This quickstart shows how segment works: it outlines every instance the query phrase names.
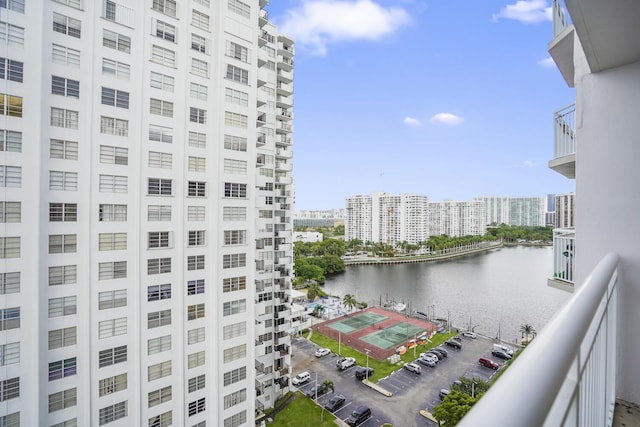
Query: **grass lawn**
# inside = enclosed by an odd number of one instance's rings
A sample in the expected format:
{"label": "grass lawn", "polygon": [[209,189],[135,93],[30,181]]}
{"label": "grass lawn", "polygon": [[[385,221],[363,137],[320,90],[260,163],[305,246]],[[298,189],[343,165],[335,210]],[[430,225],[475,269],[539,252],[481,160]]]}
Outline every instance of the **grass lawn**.
{"label": "grass lawn", "polygon": [[[298,427],[304,425],[310,425],[310,421],[315,420],[311,425],[323,427],[335,427],[335,416],[326,410],[317,405],[310,399],[305,396],[300,392],[296,392],[294,400],[287,405],[285,409],[278,413],[272,423],[268,423],[269,426],[278,427]],[[324,421],[321,422],[321,417]]]}
{"label": "grass lawn", "polygon": [[[368,365],[374,369],[374,374],[371,378],[372,382],[387,376],[392,372],[400,368],[405,362],[409,362],[415,360],[413,347],[407,351],[401,358],[402,363],[392,364],[386,360],[381,362],[369,357]],[[427,343],[423,345],[418,345],[415,352],[417,358],[421,353],[426,351],[441,344],[448,339],[456,335],[455,333],[442,334],[438,333],[431,338],[432,343]],[[335,353],[338,353],[338,342],[314,330],[311,341],[322,347],[328,348]],[[340,347],[342,357],[355,357],[357,365],[366,366],[366,355],[347,346],[343,343]]]}

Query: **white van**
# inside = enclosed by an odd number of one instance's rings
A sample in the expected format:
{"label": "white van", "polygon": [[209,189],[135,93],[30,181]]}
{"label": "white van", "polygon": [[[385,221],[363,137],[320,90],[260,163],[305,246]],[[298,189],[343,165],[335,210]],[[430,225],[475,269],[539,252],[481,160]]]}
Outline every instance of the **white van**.
{"label": "white van", "polygon": [[514,354],[514,352],[513,348],[510,347],[505,345],[499,344],[494,344],[493,347],[494,351],[495,350],[501,351],[511,356],[515,355]]}
{"label": "white van", "polygon": [[308,382],[310,379],[310,373],[306,371],[298,374],[292,379],[292,384],[297,385],[299,385]]}

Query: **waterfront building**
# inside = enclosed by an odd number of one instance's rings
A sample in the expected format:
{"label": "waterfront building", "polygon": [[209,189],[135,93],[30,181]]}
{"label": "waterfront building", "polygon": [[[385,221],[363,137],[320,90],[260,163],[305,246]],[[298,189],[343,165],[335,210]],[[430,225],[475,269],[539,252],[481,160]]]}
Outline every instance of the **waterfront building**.
{"label": "waterfront building", "polygon": [[510,201],[509,197],[499,196],[483,196],[474,198],[477,201],[481,201],[485,203],[486,214],[485,225],[499,225],[503,224],[510,225]]}
{"label": "waterfront building", "polygon": [[543,197],[513,197],[509,199],[509,225],[514,226],[545,226],[546,199]]}
{"label": "waterfront building", "polygon": [[344,225],[346,214],[346,209],[333,209],[331,210],[299,211],[294,212],[293,220],[294,222],[294,227],[333,227],[339,225]]}
{"label": "waterfront building", "polygon": [[0,283],[1,425],[46,426],[132,425],[157,426],[248,426],[290,388],[289,295],[292,270],[292,88],[294,43],[267,20],[264,1],[156,0],[143,2],[72,0],[36,1],[0,1],[0,117],[2,212]]}
{"label": "waterfront building", "polygon": [[305,231],[306,232],[295,231],[293,237],[294,244],[296,242],[310,243],[315,242],[319,242],[323,241],[323,234],[319,232],[315,232]]}
{"label": "waterfront building", "polygon": [[575,227],[575,193],[572,193],[564,195],[555,195],[555,222],[554,224],[555,228],[571,228]]}
{"label": "waterfront building", "polygon": [[487,229],[486,218],[486,205],[484,201],[476,200],[465,202],[449,200],[445,200],[441,202],[433,202],[429,203],[429,236],[442,235],[447,235],[453,237],[471,235],[484,235]]}

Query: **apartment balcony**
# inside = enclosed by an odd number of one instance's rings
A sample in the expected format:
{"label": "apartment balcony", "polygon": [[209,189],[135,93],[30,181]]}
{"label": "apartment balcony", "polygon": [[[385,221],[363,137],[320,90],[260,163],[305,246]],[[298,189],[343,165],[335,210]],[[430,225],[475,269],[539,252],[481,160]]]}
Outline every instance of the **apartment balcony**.
{"label": "apartment balcony", "polygon": [[292,70],[294,66],[294,62],[293,58],[286,56],[279,55],[277,65],[278,69],[286,70],[287,71],[292,71]]}
{"label": "apartment balcony", "polygon": [[279,69],[277,72],[277,80],[280,81],[287,83],[291,83],[293,80],[293,75],[292,71],[288,70]]}
{"label": "apartment balcony", "polygon": [[292,112],[287,109],[283,108],[277,110],[277,118],[280,120],[291,120],[292,118]]}
{"label": "apartment balcony", "polygon": [[276,159],[291,159],[292,157],[292,151],[282,147],[277,147],[276,150],[275,155]]}
{"label": "apartment balcony", "polygon": [[279,40],[277,54],[283,57],[284,58],[291,58],[293,57],[295,53],[293,45],[285,42],[281,42],[279,37]]}
{"label": "apartment balcony", "polygon": [[266,10],[260,10],[259,15],[259,24],[260,28],[261,28],[268,23],[268,14]]}
{"label": "apartment balcony", "polygon": [[277,134],[275,139],[275,143],[279,145],[291,145],[292,143],[292,138],[289,136],[281,134]]}
{"label": "apartment balcony", "polygon": [[262,146],[267,143],[267,138],[266,134],[259,132],[257,135],[257,137],[256,142],[257,146]]}
{"label": "apartment balcony", "polygon": [[554,229],[553,244],[553,257],[554,261],[553,270],[553,277],[548,279],[548,285],[552,287],[570,292],[574,291],[575,248],[575,230],[571,228]]}
{"label": "apartment balcony", "polygon": [[285,83],[281,81],[278,81],[276,87],[276,91],[278,95],[288,96],[292,95],[293,91],[293,85],[290,83]]}
{"label": "apartment balcony", "polygon": [[[612,426],[616,401],[616,375],[635,375],[634,372],[617,372],[618,354],[618,328],[624,325],[618,323],[619,311],[619,289],[624,283],[618,283],[618,256],[610,253],[603,258],[571,299],[552,319],[462,420],[458,427],[490,426],[503,427],[516,425],[520,427],[593,426]],[[626,355],[624,360],[633,361],[634,355]]]}
{"label": "apartment balcony", "polygon": [[276,162],[275,165],[275,169],[279,171],[285,171],[287,172],[292,171],[292,167],[291,163],[283,162]]}
{"label": "apartment balcony", "polygon": [[276,104],[278,108],[291,108],[293,105],[293,100],[292,96],[286,96],[278,95],[276,98]]}
{"label": "apartment balcony", "polygon": [[278,121],[276,127],[276,133],[282,134],[283,133],[289,133],[293,131],[293,127],[291,124],[283,122],[284,121]]}
{"label": "apartment balcony", "polygon": [[572,104],[554,112],[554,158],[549,163],[549,167],[559,173],[568,178],[575,179],[576,143],[575,120],[575,104]]}
{"label": "apartment balcony", "polygon": [[548,50],[566,82],[569,87],[574,87],[574,74],[575,70],[574,63],[574,35],[575,33],[574,26],[568,22],[566,10],[560,0],[553,0],[552,7],[552,16],[553,38],[548,46]]}

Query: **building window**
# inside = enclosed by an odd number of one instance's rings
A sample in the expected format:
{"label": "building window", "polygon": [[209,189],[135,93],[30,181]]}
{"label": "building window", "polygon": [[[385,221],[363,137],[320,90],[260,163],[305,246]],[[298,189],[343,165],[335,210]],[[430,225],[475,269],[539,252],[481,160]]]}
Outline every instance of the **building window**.
{"label": "building window", "polygon": [[117,261],[115,262],[109,262],[99,263],[99,280],[103,280],[123,278],[127,277],[127,261]]}
{"label": "building window", "polygon": [[78,142],[54,139],[50,139],[50,158],[57,159],[78,160]]}
{"label": "building window", "polygon": [[[69,65],[78,68],[80,65],[80,51],[78,50],[55,44],[52,44],[52,62],[59,63],[65,65]],[[1,22],[0,25],[1,28]]]}
{"label": "building window", "polygon": [[101,397],[110,394],[115,393],[119,391],[126,390],[128,386],[128,382],[127,373],[122,374],[118,375],[99,380],[99,396]]}
{"label": "building window", "polygon": [[172,179],[148,178],[148,195],[157,195],[168,196],[172,195]]}
{"label": "building window", "polygon": [[165,117],[173,117],[173,103],[171,102],[158,99],[150,98],[150,113],[152,114],[159,115]]}
{"label": "building window", "polygon": [[72,36],[72,37],[79,38],[81,37],[81,21],[58,13],[53,12],[53,31]]}
{"label": "building window", "polygon": [[246,423],[247,420],[246,415],[246,411],[242,411],[224,420],[224,426],[222,427],[238,427]]}
{"label": "building window", "polygon": [[0,94],[0,115],[5,115],[13,117],[22,117],[23,107],[23,98],[15,96],[3,94]]}
{"label": "building window", "polygon": [[152,141],[167,143],[172,143],[172,129],[170,128],[153,125],[151,125],[149,129],[149,140]]}
{"label": "building window", "polygon": [[172,386],[168,386],[158,390],[148,393],[148,407],[150,408],[165,402],[171,401],[172,397]]}
{"label": "building window", "polygon": [[189,231],[188,232],[188,246],[204,246],[205,244],[205,231],[203,230],[191,230]]}
{"label": "building window", "polygon": [[99,351],[99,366],[100,368],[113,365],[115,364],[122,363],[127,361],[127,345],[117,347]]}
{"label": "building window", "polygon": [[225,293],[244,290],[246,289],[246,276],[238,276],[240,277],[223,278],[223,292]]}
{"label": "building window", "polygon": [[223,397],[224,405],[224,410],[229,408],[245,401],[247,396],[246,389],[241,390],[237,391]]}
{"label": "building window", "polygon": [[123,52],[130,53],[131,45],[131,38],[115,32],[104,29],[103,32],[103,46]]}
{"label": "building window", "polygon": [[248,125],[248,116],[231,112],[225,111],[225,125],[227,126],[239,128],[246,129]]}
{"label": "building window", "polygon": [[148,221],[171,221],[171,205],[148,205]]}
{"label": "building window", "polygon": [[176,18],[176,0],[153,0],[152,9],[161,13]]}
{"label": "building window", "polygon": [[68,253],[75,253],[77,250],[77,234],[58,234],[56,235],[49,235],[49,254]]}
{"label": "building window", "polygon": [[127,333],[127,317],[121,317],[123,318],[111,319],[99,322],[99,339],[102,339],[120,335],[123,335]]}
{"label": "building window", "polygon": [[205,374],[203,374],[193,378],[188,379],[188,391],[189,393],[205,388],[206,384],[205,378]]}
{"label": "building window", "polygon": [[161,232],[148,232],[148,249],[159,248],[170,248],[170,232],[166,231]]}
{"label": "building window", "polygon": [[161,336],[162,337],[153,338],[148,340],[148,355],[156,354],[162,352],[171,350],[172,346],[171,341],[171,335]]}
{"label": "building window", "polygon": [[248,106],[248,93],[233,89],[229,88],[225,88],[225,98],[226,102],[243,106]]}
{"label": "building window", "polygon": [[52,76],[52,81],[51,85],[52,89],[52,94],[56,95],[60,95],[69,97],[79,99],[79,81],[65,78],[57,76]]}
{"label": "building window", "polygon": [[224,159],[224,172],[230,174],[246,175],[247,171],[247,162],[242,160],[230,159]]}
{"label": "building window", "polygon": [[0,273],[0,295],[4,295],[16,293],[20,292],[21,276],[21,272],[9,272],[5,273]]}
{"label": "building window", "polygon": [[122,289],[118,290],[101,292],[99,293],[98,306],[99,310],[110,309],[127,306],[127,293],[126,289]]}
{"label": "building window", "polygon": [[157,274],[170,273],[171,271],[171,257],[161,258],[150,259],[147,261],[148,265],[148,275],[153,275]]}
{"label": "building window", "polygon": [[127,250],[127,233],[99,233],[99,251]]}
{"label": "building window", "polygon": [[228,325],[223,326],[223,340],[226,340],[246,335],[247,328],[246,326],[246,322],[242,321],[244,322],[239,322],[234,324]]}
{"label": "building window", "polygon": [[249,71],[233,65],[229,64],[227,65],[226,78],[228,79],[248,86],[248,79],[249,81],[248,75]]}
{"label": "building window", "polygon": [[242,245],[246,244],[246,237],[247,233],[246,230],[224,230],[224,245]]}
{"label": "building window", "polygon": [[69,296],[67,297],[52,298],[48,300],[48,317],[53,318],[77,314],[77,296]]}
{"label": "building window", "polygon": [[48,282],[49,286],[55,286],[71,284],[77,284],[77,265],[65,265],[63,266],[55,266],[49,267],[48,272]]}
{"label": "building window", "polygon": [[187,282],[187,295],[191,295],[202,294],[205,292],[205,280],[203,279],[199,279],[197,280],[191,280]]}
{"label": "building window", "polygon": [[230,301],[223,303],[223,316],[228,316],[242,313],[246,312],[246,299],[239,299],[241,300]]}
{"label": "building window", "polygon": [[223,269],[235,268],[244,267],[246,266],[246,253],[238,253],[236,254],[227,254],[223,255]]}
{"label": "building window", "polygon": [[201,328],[192,329],[188,331],[188,344],[190,345],[205,341],[205,327],[199,327]]}
{"label": "building window", "polygon": [[188,271],[190,271],[201,270],[205,268],[205,256],[203,255],[197,255],[193,256],[188,256],[187,259],[187,265]]}
{"label": "building window", "polygon": [[245,47],[241,45],[231,41],[227,41],[226,46],[226,55],[246,63],[250,62],[249,61],[249,50]]}
{"label": "building window", "polygon": [[161,39],[166,40],[171,42],[175,42],[176,36],[176,31],[175,26],[158,20],[154,20],[154,24],[155,28],[154,34]]}
{"label": "building window", "polygon": [[49,377],[49,381],[57,380],[66,377],[76,375],[77,371],[76,357],[49,363],[48,367]]}
{"label": "building window", "polygon": [[174,87],[175,81],[174,77],[167,75],[151,71],[151,76],[151,84],[150,82],[151,87],[170,92],[174,92]]}
{"label": "building window", "polygon": [[[25,1],[26,0],[0,0],[0,8],[7,8],[8,10],[12,10],[19,13],[24,13]],[[5,426],[4,425],[0,423],[0,425],[1,425]]]}
{"label": "building window", "polygon": [[21,202],[0,201],[0,223],[21,223]]}
{"label": "building window", "polygon": [[224,184],[224,197],[233,198],[247,198],[247,185],[238,183],[228,183],[228,182]]}
{"label": "building window", "polygon": [[194,2],[208,8],[209,6],[210,8],[210,0],[194,0]]}
{"label": "building window", "polygon": [[13,45],[11,44],[22,46],[24,45],[24,28],[4,22],[0,21],[0,43],[8,45]]}
{"label": "building window", "polygon": [[205,351],[201,351],[199,352],[193,353],[188,355],[188,369],[191,369],[200,366],[204,365],[205,361]]}
{"label": "building window", "polygon": [[76,388],[72,388],[63,391],[51,394],[48,397],[48,408],[49,414],[66,408],[76,406],[77,402],[77,392]]}
{"label": "building window", "polygon": [[[148,380],[149,382],[172,375],[172,363],[170,360],[148,366]],[[171,337],[169,336],[163,337],[164,338]],[[170,344],[169,347],[170,350]]]}
{"label": "building window", "polygon": [[195,123],[206,124],[206,110],[201,109],[193,107],[190,107],[190,121]]}
{"label": "building window", "polygon": [[208,86],[202,85],[195,83],[190,83],[190,95],[192,98],[199,99],[204,101],[208,100],[207,99]]}
{"label": "building window", "polygon": [[20,327],[20,307],[14,307],[12,308],[0,309],[0,331],[3,331],[12,329],[16,329]]}
{"label": "building window", "polygon": [[[52,425],[51,427],[77,427],[78,425],[77,418],[72,418],[65,421]],[[53,0],[58,2],[61,0]]]}
{"label": "building window", "polygon": [[49,171],[49,190],[73,191],[77,191],[78,187],[78,175],[76,172],[58,171]]}
{"label": "building window", "polygon": [[22,132],[0,129],[0,151],[13,152],[22,152]]}
{"label": "building window", "polygon": [[246,207],[229,207],[225,206],[223,209],[223,221],[244,221],[247,219],[246,212]]}
{"label": "building window", "polygon": [[206,182],[198,181],[189,181],[188,184],[188,191],[187,195],[193,197],[206,197]]}
{"label": "building window", "polygon": [[224,381],[224,386],[228,386],[232,384],[246,379],[246,367],[241,367],[224,373],[223,379]]}
{"label": "building window", "polygon": [[101,116],[100,127],[100,133],[105,134],[119,136],[128,137],[128,120],[119,119],[111,117]]}
{"label": "building window", "polygon": [[209,16],[203,13],[196,10],[192,10],[192,25],[196,27],[197,28],[207,31],[209,31],[210,20]]}
{"label": "building window", "polygon": [[51,350],[64,347],[75,345],[77,341],[77,331],[75,326],[66,328],[48,331],[48,349]]}
{"label": "building window", "polygon": [[0,366],[5,366],[20,363],[20,342],[15,343],[11,343],[5,344],[0,345]]}
{"label": "building window", "polygon": [[116,193],[127,193],[128,189],[127,176],[105,175],[100,174],[99,179],[99,192]]}
{"label": "building window", "polygon": [[112,88],[102,87],[101,102],[103,105],[114,106],[120,108],[129,109],[129,92],[118,90]]}
{"label": "building window", "polygon": [[104,425],[127,416],[127,401],[123,401],[106,407],[99,410],[99,425]]}
{"label": "building window", "polygon": [[75,111],[69,110],[53,107],[52,106],[50,111],[51,115],[50,120],[50,125],[56,127],[61,127],[71,129],[78,129],[79,117],[79,112]]}
{"label": "building window", "polygon": [[[23,83],[23,70],[24,64],[22,62],[0,57],[0,79],[4,79],[16,82]],[[0,3],[1,6],[1,0]]]}
{"label": "building window", "polygon": [[223,363],[228,363],[246,357],[246,344],[243,344],[229,348],[223,350]]}
{"label": "building window", "polygon": [[188,206],[188,221],[205,221],[205,207],[203,206]]}
{"label": "building window", "polygon": [[202,173],[206,172],[206,159],[203,157],[188,156],[188,168],[189,172],[195,172]]}
{"label": "building window", "polygon": [[77,204],[73,203],[49,203],[49,222],[77,222]]}
{"label": "building window", "polygon": [[205,304],[203,303],[201,304],[197,304],[188,306],[188,320],[194,320],[196,319],[205,317]]}
{"label": "building window", "polygon": [[100,162],[105,164],[128,165],[128,150],[127,148],[111,146],[104,145],[100,145]]}
{"label": "building window", "polygon": [[205,411],[206,407],[205,400],[204,396],[203,398],[197,400],[192,402],[189,402],[188,407],[188,416],[192,416],[198,413]]}
{"label": "building window", "polygon": [[151,61],[153,62],[170,67],[175,68],[176,59],[175,52],[169,49],[166,49],[156,45],[152,45]]}
{"label": "building window", "polygon": [[202,133],[194,132],[190,131],[189,134],[189,145],[190,147],[201,148],[206,148],[206,134]]}
{"label": "building window", "polygon": [[127,222],[127,205],[119,204],[99,204],[99,222]]}
{"label": "building window", "polygon": [[156,285],[148,286],[148,290],[147,297],[149,302],[163,300],[171,298],[171,284],[163,284],[161,285]]}
{"label": "building window", "polygon": [[208,69],[208,63],[205,61],[194,58],[192,58],[191,69],[191,73],[198,76],[205,78],[208,78],[209,74]]}
{"label": "building window", "polygon": [[128,80],[130,79],[130,65],[117,61],[105,58],[103,58],[102,63],[102,73],[103,75],[115,77],[119,79]]}
{"label": "building window", "polygon": [[0,237],[0,259],[7,259],[20,258],[20,251],[21,237]]}
{"label": "building window", "polygon": [[249,18],[251,13],[251,9],[249,4],[242,2],[238,0],[228,0],[228,9],[233,12],[245,18]]}
{"label": "building window", "polygon": [[204,37],[195,34],[191,34],[191,49],[202,53],[209,53],[209,44],[208,40]]}

